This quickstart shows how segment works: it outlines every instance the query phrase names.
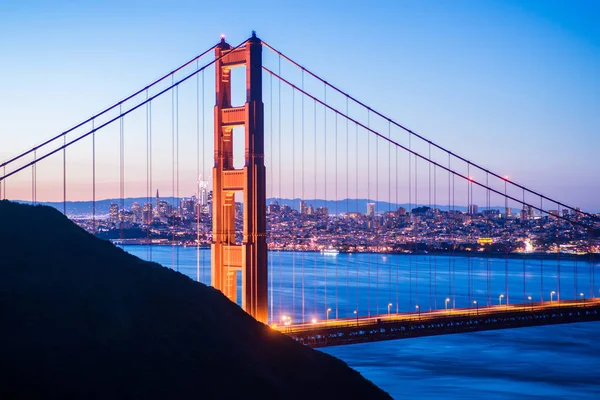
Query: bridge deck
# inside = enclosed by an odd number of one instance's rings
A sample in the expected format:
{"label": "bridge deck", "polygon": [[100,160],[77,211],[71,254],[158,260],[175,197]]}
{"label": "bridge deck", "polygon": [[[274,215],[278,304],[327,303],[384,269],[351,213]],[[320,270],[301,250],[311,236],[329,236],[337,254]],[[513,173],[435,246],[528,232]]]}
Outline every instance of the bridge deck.
{"label": "bridge deck", "polygon": [[339,319],[307,324],[297,324],[274,328],[302,343],[315,348],[320,347],[416,337],[522,327],[600,320],[600,299],[590,299],[583,301],[567,301],[495,306],[466,309],[451,309],[417,313],[389,314],[363,318]]}

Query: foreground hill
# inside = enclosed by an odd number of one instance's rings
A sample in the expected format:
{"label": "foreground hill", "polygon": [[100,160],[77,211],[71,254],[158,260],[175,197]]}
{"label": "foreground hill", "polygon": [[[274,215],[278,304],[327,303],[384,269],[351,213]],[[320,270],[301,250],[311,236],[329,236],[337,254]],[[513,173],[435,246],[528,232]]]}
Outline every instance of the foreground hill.
{"label": "foreground hill", "polygon": [[257,322],[219,292],[160,265],[143,261],[102,240],[97,239],[72,223],[56,210],[48,207],[35,207],[0,201],[0,397],[97,398],[277,398],[389,398],[386,394],[338,359],[303,346]]}

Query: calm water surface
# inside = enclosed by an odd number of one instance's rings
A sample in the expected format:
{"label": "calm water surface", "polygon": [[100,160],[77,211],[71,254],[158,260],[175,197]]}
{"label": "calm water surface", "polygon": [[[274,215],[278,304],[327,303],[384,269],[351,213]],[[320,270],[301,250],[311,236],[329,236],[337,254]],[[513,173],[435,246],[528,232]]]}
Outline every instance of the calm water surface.
{"label": "calm water surface", "polygon": [[[390,312],[415,310],[416,304],[423,310],[445,308],[445,299],[450,298],[449,307],[467,307],[475,301],[482,305],[504,303],[508,294],[509,303],[523,303],[530,296],[536,301],[549,300],[551,291],[559,292],[563,299],[575,298],[582,293],[587,297],[598,296],[600,265],[578,261],[552,260],[491,259],[483,257],[454,257],[426,255],[341,254],[336,256],[313,253],[269,252],[270,312],[275,322],[283,315],[290,315],[296,323],[303,320],[352,317],[355,309],[361,315],[386,313],[391,302]],[[412,397],[430,399],[514,399],[553,398],[600,399],[600,322],[451,335],[326,348],[324,352],[340,358],[396,398]],[[144,259],[148,259],[176,269],[194,279],[206,283],[210,281],[210,251],[206,249],[160,246],[125,246],[125,250]]]}

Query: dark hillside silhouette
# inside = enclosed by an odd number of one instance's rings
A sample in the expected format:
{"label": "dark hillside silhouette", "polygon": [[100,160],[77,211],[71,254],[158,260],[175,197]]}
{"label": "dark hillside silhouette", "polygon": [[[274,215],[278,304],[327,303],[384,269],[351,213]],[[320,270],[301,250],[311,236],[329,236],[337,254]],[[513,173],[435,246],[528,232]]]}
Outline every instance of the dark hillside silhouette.
{"label": "dark hillside silhouette", "polygon": [[160,265],[143,261],[102,240],[93,237],[54,209],[43,206],[35,207],[0,200],[0,398],[7,398],[208,398],[259,398],[272,399],[361,398],[368,399],[389,398],[386,394],[340,360],[303,346],[257,322],[219,292]]}

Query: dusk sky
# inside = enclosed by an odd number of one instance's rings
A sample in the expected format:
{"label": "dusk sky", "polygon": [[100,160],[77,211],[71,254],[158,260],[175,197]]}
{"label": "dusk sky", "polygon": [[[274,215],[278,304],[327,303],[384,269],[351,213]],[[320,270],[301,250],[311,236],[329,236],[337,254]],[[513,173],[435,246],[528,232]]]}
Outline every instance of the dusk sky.
{"label": "dusk sky", "polygon": [[[498,173],[572,205],[594,212],[600,212],[600,25],[600,4],[595,1],[304,1],[291,4],[280,1],[104,1],[100,2],[3,0],[0,5],[0,157],[2,161],[49,138],[100,111],[215,44],[223,33],[231,44],[239,44],[255,29],[259,37],[358,99],[435,142]],[[171,168],[168,157],[162,166],[158,156],[155,170]],[[75,174],[69,190],[74,194],[80,184]],[[214,98],[208,87],[206,99],[211,107]],[[188,175],[195,176],[195,161]],[[137,195],[145,195],[143,182]]]}

